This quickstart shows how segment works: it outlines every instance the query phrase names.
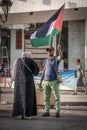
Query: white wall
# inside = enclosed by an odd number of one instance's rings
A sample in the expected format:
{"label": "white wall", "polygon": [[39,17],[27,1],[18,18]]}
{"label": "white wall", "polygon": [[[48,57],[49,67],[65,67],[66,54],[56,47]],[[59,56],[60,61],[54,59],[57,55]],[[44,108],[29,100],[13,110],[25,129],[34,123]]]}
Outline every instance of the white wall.
{"label": "white wall", "polygon": [[[48,20],[55,12],[57,10],[52,10],[50,11],[42,11],[34,12],[34,14],[33,15],[29,15],[29,12],[24,13],[20,13],[10,14],[8,16],[8,21],[6,23],[7,25],[20,24],[24,24],[28,23],[26,24],[33,23],[44,22]],[[78,9],[78,11],[73,10],[75,9],[65,9],[64,12],[63,20],[65,21],[70,20],[85,19],[87,17],[87,13],[85,12],[87,12],[87,8],[82,8]]]}
{"label": "white wall", "polygon": [[86,73],[85,71],[86,79],[86,83],[87,81],[87,18],[85,21],[85,67]]}
{"label": "white wall", "polygon": [[24,0],[19,1],[21,0],[10,0],[13,1],[13,4],[10,11],[12,13],[20,13],[25,12],[38,11],[49,10],[53,10],[58,9],[61,5],[65,3],[65,7],[66,9],[82,7],[87,7],[87,0],[25,0],[25,3]]}
{"label": "white wall", "polygon": [[24,49],[24,31],[22,31],[22,49],[16,49],[16,30],[11,30],[11,48],[10,46],[11,50],[10,61],[11,68],[13,64],[16,59],[21,56],[21,53]]}
{"label": "white wall", "polygon": [[68,30],[69,28],[68,33],[68,50],[69,54],[68,52],[69,64],[69,69],[76,69],[76,64],[75,64],[77,59],[81,59],[81,62],[84,69],[85,69],[85,21],[84,20],[78,21],[80,20],[76,21],[69,21],[68,27],[69,25]]}

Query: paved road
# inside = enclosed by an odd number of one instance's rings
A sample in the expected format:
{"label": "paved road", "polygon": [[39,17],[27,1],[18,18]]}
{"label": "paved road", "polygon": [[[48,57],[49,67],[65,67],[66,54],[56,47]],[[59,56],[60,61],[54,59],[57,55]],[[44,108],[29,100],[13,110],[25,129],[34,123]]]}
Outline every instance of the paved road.
{"label": "paved road", "polygon": [[24,120],[16,119],[12,118],[11,116],[11,112],[10,110],[6,111],[8,110],[0,110],[0,130],[86,130],[87,128],[87,106],[62,106],[61,109],[61,117],[57,118],[55,118],[55,113],[54,109],[51,109],[51,113],[50,111],[51,116],[49,117],[43,117],[41,116],[43,112],[43,109],[38,109],[38,116],[34,117],[33,116],[31,120],[29,119]]}
{"label": "paved road", "polygon": [[[61,94],[61,116],[59,118],[55,118],[55,110],[53,109],[51,109],[50,115],[52,116],[48,117],[43,117],[41,116],[44,111],[43,109],[38,109],[38,116],[34,117],[33,116],[31,120],[28,119],[24,120],[16,119],[11,117],[12,104],[13,103],[8,100],[8,95],[7,96],[3,94],[2,94],[3,96],[2,101],[6,101],[0,103],[0,130],[86,130],[87,128],[87,95],[86,95],[83,93],[76,95],[72,95],[72,93],[68,93],[70,94]],[[11,95],[10,93],[9,95]],[[75,105],[77,106],[74,106]]]}

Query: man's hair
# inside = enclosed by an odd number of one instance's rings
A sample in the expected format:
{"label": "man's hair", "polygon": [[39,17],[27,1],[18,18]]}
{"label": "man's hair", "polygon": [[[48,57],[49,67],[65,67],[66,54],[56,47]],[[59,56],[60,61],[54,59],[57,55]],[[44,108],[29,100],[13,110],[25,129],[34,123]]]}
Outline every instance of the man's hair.
{"label": "man's hair", "polygon": [[76,61],[80,63],[80,59],[76,59],[78,60]]}

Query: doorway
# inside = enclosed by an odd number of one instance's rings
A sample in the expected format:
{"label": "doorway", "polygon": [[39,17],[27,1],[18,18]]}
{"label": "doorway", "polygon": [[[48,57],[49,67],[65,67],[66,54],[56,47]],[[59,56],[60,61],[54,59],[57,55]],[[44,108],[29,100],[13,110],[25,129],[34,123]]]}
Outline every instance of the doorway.
{"label": "doorway", "polygon": [[9,67],[10,65],[10,29],[5,28],[1,28],[1,35],[0,48],[0,59],[4,64],[5,67]]}

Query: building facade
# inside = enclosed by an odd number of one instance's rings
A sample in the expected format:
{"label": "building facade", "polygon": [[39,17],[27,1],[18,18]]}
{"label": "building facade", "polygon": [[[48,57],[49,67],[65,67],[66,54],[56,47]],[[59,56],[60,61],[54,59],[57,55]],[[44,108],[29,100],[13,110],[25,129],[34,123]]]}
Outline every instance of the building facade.
{"label": "building facade", "polygon": [[[87,1],[85,0],[54,0],[28,0],[17,0],[13,1],[13,4],[9,13],[7,24],[3,25],[0,20],[0,24],[1,26],[0,33],[0,37],[1,35],[0,42],[0,56],[2,59],[2,46],[6,46],[7,47],[8,57],[8,63],[12,68],[12,65],[15,59],[19,57],[20,57],[22,51],[31,51],[33,54],[34,59],[39,63],[42,63],[43,59],[47,56],[45,49],[47,47],[33,48],[32,47],[29,38],[31,34],[45,22],[53,15],[55,11],[59,8],[65,3],[65,8],[63,20],[63,25],[61,41],[63,52],[64,54],[64,58],[67,58],[68,62],[68,69],[75,69],[75,63],[77,58],[81,59],[81,62],[84,69],[87,70],[87,23]],[[56,50],[56,43],[58,43],[58,36],[55,36],[53,39],[52,43]],[[59,68],[63,69],[64,67],[64,60],[62,60],[61,65],[62,67]],[[55,55],[57,55],[57,50],[55,53]]]}

